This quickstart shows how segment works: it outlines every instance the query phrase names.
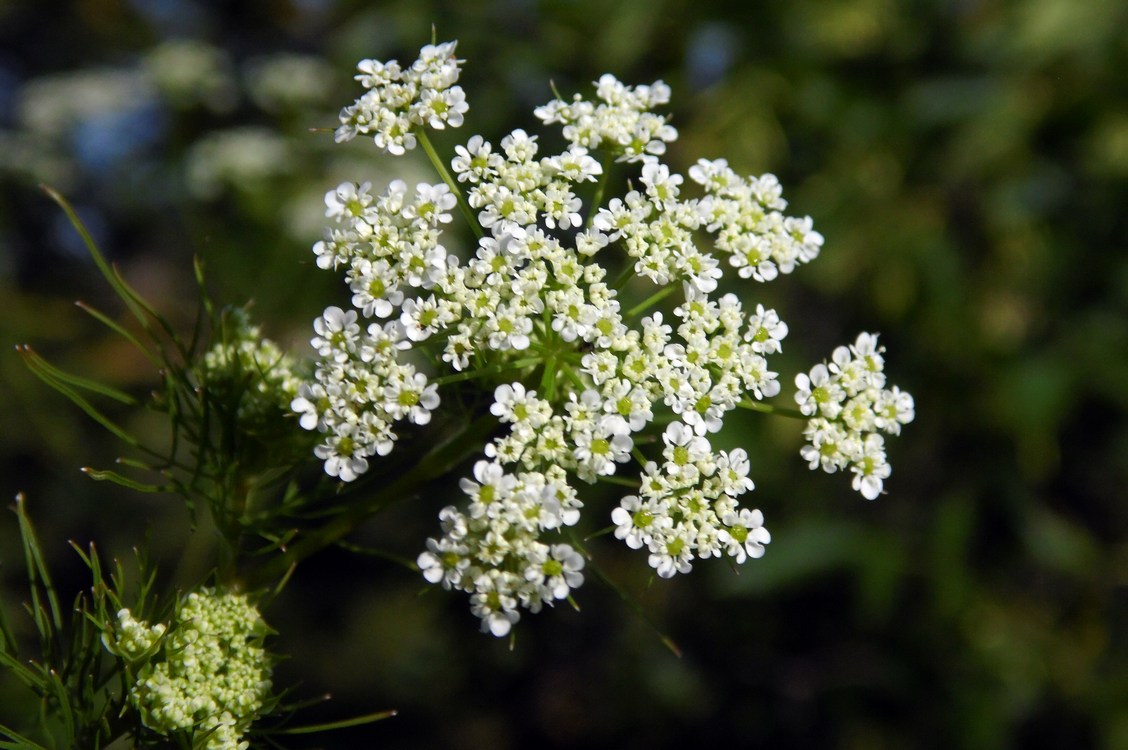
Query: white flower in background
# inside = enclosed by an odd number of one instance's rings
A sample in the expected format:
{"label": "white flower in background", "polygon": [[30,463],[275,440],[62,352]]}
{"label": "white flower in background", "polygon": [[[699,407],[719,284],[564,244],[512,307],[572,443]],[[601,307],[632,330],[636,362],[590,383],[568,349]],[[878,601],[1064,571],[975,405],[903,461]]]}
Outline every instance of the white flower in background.
{"label": "white flower in background", "polygon": [[252,100],[263,110],[271,113],[315,107],[326,102],[326,94],[331,91],[334,75],[332,67],[320,57],[293,53],[282,53],[252,59],[245,65],[243,73],[247,92]]}
{"label": "white flower in background", "polygon": [[234,76],[232,62],[225,50],[199,40],[187,39],[165,40],[146,54],[143,63],[143,67],[161,94],[176,106],[183,108],[201,105],[216,113],[227,113],[238,103],[238,86]]}
{"label": "white flower in background", "polygon": [[94,68],[84,70],[37,77],[20,87],[14,108],[16,120],[25,131],[54,139],[65,137],[72,128],[109,116],[121,115],[140,110],[152,104],[157,98],[157,92],[151,79],[143,70]]}
{"label": "white flower in background", "polygon": [[248,126],[211,133],[193,144],[186,157],[186,177],[189,189],[196,196],[203,199],[214,199],[219,197],[225,189],[247,189],[251,186],[287,173],[291,166],[290,143],[273,131],[262,127]]}

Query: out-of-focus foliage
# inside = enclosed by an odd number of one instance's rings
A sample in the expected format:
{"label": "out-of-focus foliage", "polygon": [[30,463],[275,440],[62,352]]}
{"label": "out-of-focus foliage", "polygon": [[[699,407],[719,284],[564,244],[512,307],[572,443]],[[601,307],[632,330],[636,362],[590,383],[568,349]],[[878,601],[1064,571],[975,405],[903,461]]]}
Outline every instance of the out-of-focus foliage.
{"label": "out-of-focus foliage", "polygon": [[[882,331],[891,376],[917,398],[917,421],[892,450],[888,495],[867,504],[841,482],[800,468],[798,425],[747,416],[757,497],[774,535],[769,554],[735,574],[720,565],[651,588],[644,562],[624,554],[604,566],[686,653],[676,660],[613,593],[592,580],[580,591],[583,613],[562,610],[524,622],[514,651],[482,636],[454,597],[416,596],[422,581],[383,558],[332,550],[304,565],[268,615],[290,660],[277,679],[335,693],[324,719],[395,705],[398,718],[329,740],[391,747],[666,746],[677,740],[771,746],[866,748],[1128,747],[1128,419],[1128,42],[1128,6],[1111,0],[856,0],[773,3],[555,0],[233,3],[77,1],[0,4],[0,329],[7,344],[33,342],[65,366],[143,393],[157,378],[68,304],[77,297],[114,309],[61,214],[34,186],[45,181],[68,195],[125,275],[172,318],[189,322],[194,312],[190,257],[200,253],[222,302],[253,300],[265,334],[302,352],[310,321],[341,290],[311,263],[325,190],[346,179],[432,179],[423,164],[378,159],[369,143],[335,146],[323,129],[350,98],[356,59],[407,57],[432,35],[458,39],[471,104],[466,131],[447,135],[446,147],[476,131],[495,139],[517,123],[535,129],[531,108],[550,99],[549,80],[567,94],[609,71],[628,84],[667,80],[681,137],[670,162],[683,170],[699,157],[725,157],[741,173],[778,173],[795,212],[811,215],[827,240],[822,256],[785,288],[763,291],[811,351],[785,351],[792,374],[862,329]],[[8,499],[25,490],[47,554],[72,570],[56,581],[66,597],[89,583],[66,538],[122,555],[144,535],[171,566],[191,536],[180,504],[111,491],[78,475],[79,465],[108,465],[117,451],[53,393],[35,384],[13,353],[0,359],[0,487]],[[410,559],[432,529],[438,495],[425,508],[397,507],[355,540]],[[0,522],[0,598],[19,602],[16,529]],[[14,686],[0,680],[0,722],[31,709]],[[193,575],[191,545],[172,578]]]}

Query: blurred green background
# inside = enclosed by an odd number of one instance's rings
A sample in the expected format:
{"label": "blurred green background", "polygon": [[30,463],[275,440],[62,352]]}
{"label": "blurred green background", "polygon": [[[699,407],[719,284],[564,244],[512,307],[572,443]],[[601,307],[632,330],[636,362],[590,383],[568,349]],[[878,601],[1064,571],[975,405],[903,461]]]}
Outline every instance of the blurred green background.
{"label": "blurred green background", "polygon": [[[333,127],[337,109],[356,97],[352,69],[360,57],[411,59],[436,26],[439,40],[458,38],[470,108],[466,128],[437,140],[445,153],[475,131],[494,141],[514,127],[538,128],[531,108],[550,99],[549,80],[568,95],[609,71],[629,84],[663,79],[673,86],[672,114],[681,136],[667,158],[682,173],[699,157],[725,157],[741,174],[777,173],[794,214],[810,214],[827,241],[819,261],[772,285],[749,287],[747,301],[775,305],[792,330],[778,364],[785,383],[861,330],[881,331],[890,380],[915,394],[918,419],[888,445],[894,471],[879,501],[863,501],[843,477],[808,472],[798,457],[799,424],[748,414],[729,439],[750,449],[758,504],[774,537],[766,556],[734,573],[722,564],[698,564],[691,575],[650,585],[645,557],[608,543],[597,548],[603,566],[685,652],[676,659],[618,596],[591,576],[579,593],[582,614],[565,607],[521,620],[515,649],[478,633],[463,596],[422,590],[419,576],[382,559],[329,550],[303,567],[266,618],[280,631],[275,647],[291,656],[276,677],[305,697],[331,691],[335,699],[306,713],[309,722],[396,707],[399,717],[367,728],[313,738],[294,747],[495,748],[731,746],[853,748],[1128,748],[1128,219],[1128,4],[1114,0],[798,0],[754,3],[696,0],[434,2],[87,0],[54,3],[0,1],[0,330],[0,471],[4,498],[23,490],[69,596],[89,583],[67,540],[95,541],[112,557],[148,539],[172,581],[189,579],[195,561],[187,513],[176,498],[135,495],[85,479],[79,466],[111,466],[120,446],[25,371],[12,345],[28,342],[57,363],[144,393],[156,374],[71,304],[76,298],[120,312],[59,210],[35,186],[45,181],[67,195],[123,273],[181,326],[195,315],[191,256],[204,257],[216,299],[253,306],[267,336],[302,352],[313,316],[346,298],[337,278],[316,270],[308,247],[320,236],[323,192],[344,180],[434,179],[422,161],[381,158],[367,141],[338,146],[309,128]],[[412,558],[437,527],[438,496],[400,507],[362,530],[357,539]],[[0,517],[0,597],[11,612],[26,595],[14,517]],[[32,705],[0,675],[0,722],[16,722]]]}

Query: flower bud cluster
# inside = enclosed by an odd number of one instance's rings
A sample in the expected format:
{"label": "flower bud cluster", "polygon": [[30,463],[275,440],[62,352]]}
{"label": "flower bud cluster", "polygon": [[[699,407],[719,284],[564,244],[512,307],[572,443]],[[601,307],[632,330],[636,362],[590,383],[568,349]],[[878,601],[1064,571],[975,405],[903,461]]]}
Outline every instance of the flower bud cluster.
{"label": "flower bud cluster", "polygon": [[836,347],[829,363],[816,364],[807,374],[801,373],[796,376],[796,400],[803,414],[810,417],[804,433],[807,443],[800,451],[812,470],[820,468],[829,473],[849,469],[853,474],[852,487],[867,499],[873,500],[883,491],[883,482],[892,472],[886,458],[883,434],[900,435],[901,426],[912,421],[915,415],[912,395],[895,386],[885,389],[884,347],[879,345],[875,334],[861,333],[852,345]]}
{"label": "flower bud cluster", "polygon": [[294,372],[295,362],[270,339],[262,338],[258,327],[250,325],[239,312],[232,327],[225,328],[225,337],[203,355],[200,377],[210,393],[222,400],[229,396],[237,401],[237,418],[244,429],[252,431],[276,414],[288,412],[292,400],[297,397],[302,381]]}
{"label": "flower bud cluster", "polygon": [[244,596],[205,589],[190,594],[182,601],[170,627],[137,622],[126,610],[119,614],[119,624],[106,648],[132,661],[151,651],[148,661],[138,671],[130,696],[145,726],[161,734],[183,733],[192,740],[192,747],[210,750],[241,750],[249,745],[241,738],[262,709],[271,692],[271,664],[262,644],[269,630],[256,608]]}
{"label": "flower bud cluster", "polygon": [[151,625],[135,619],[130,610],[125,607],[117,612],[118,624],[102,633],[102,642],[109,652],[127,661],[135,661],[152,652],[167,630],[167,626],[162,623]]}
{"label": "flower bud cluster", "polygon": [[358,62],[356,79],[368,91],[351,105],[342,110],[335,137],[338,142],[348,141],[359,135],[371,135],[378,147],[394,155],[401,155],[417,146],[417,139],[412,130],[420,125],[442,130],[446,126],[459,127],[468,108],[462,88],[456,85],[459,77],[461,61],[454,58],[456,42],[423,46],[418,57],[409,67],[403,68],[395,60],[383,62],[368,59]]}

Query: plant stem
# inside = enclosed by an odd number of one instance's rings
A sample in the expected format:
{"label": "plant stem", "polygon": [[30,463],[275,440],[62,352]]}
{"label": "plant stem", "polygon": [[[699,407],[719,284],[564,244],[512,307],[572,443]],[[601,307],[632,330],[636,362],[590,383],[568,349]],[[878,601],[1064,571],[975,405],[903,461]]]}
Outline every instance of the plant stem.
{"label": "plant stem", "polygon": [[609,178],[612,162],[612,154],[608,151],[604,156],[602,162],[602,174],[592,198],[589,209],[588,219],[586,223],[590,227],[598,212]]}
{"label": "plant stem", "polygon": [[508,370],[519,369],[536,365],[544,360],[540,357],[530,357],[521,359],[505,362],[475,370],[467,371],[433,379],[429,382],[436,385],[442,385],[469,380],[488,375],[499,374]]}
{"label": "plant stem", "polygon": [[652,306],[674,292],[679,288],[674,284],[669,284],[637,305],[626,313],[624,317],[628,318],[632,318],[645,311]]}
{"label": "plant stem", "polygon": [[769,405],[761,402],[745,399],[737,403],[739,407],[754,411],[788,417],[805,421],[811,418],[796,409]]}
{"label": "plant stem", "polygon": [[484,235],[483,230],[457,184],[438,155],[424,129],[418,129],[416,133],[417,138],[436,170],[455,196],[466,221],[477,238],[481,239]]}
{"label": "plant stem", "polygon": [[247,588],[251,590],[269,585],[299,563],[319,551],[338,542],[366,520],[393,503],[414,496],[426,484],[450,472],[469,456],[480,450],[486,439],[497,427],[497,420],[490,414],[466,425],[449,439],[439,444],[405,472],[380,488],[376,495],[364,499],[321,527],[310,531],[278,556],[243,577]]}

